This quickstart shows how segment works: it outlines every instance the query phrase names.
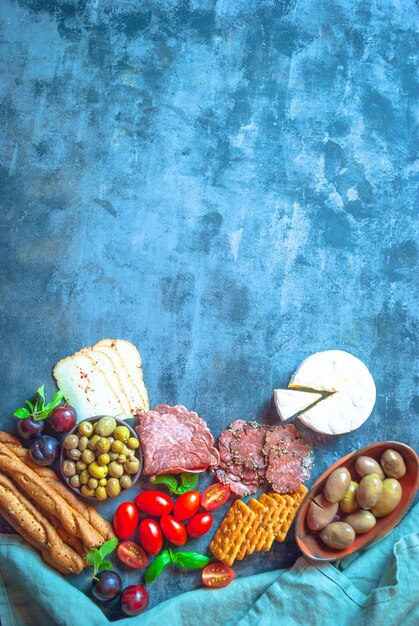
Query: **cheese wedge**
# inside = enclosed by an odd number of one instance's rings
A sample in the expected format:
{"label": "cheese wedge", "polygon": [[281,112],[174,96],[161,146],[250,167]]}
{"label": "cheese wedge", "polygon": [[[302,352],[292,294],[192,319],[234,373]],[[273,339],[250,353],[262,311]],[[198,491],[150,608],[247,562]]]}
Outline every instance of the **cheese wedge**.
{"label": "cheese wedge", "polygon": [[147,391],[143,379],[142,364],[140,355],[136,347],[131,343],[127,341],[118,339],[106,339],[97,343],[95,347],[99,347],[106,345],[116,351],[120,356],[125,366],[129,376],[136,390],[134,411],[135,413],[149,411],[149,403]]}
{"label": "cheese wedge", "polygon": [[53,371],[58,386],[71,406],[77,410],[78,421],[97,415],[107,415],[116,416],[124,413],[124,409],[118,397],[113,391],[102,369],[97,366],[88,356],[79,352],[58,362]]}
{"label": "cheese wedge", "polygon": [[319,393],[288,389],[276,389],[274,392],[274,400],[280,419],[284,421],[307,409],[312,405],[320,400],[323,396]]}
{"label": "cheese wedge", "polygon": [[332,435],[350,432],[361,426],[372,412],[376,398],[376,388],[373,378],[365,364],[353,355],[337,349],[313,354],[302,362],[290,380],[289,388],[297,390],[303,388],[309,388],[322,393],[329,391],[329,395],[316,404],[299,415],[299,419],[307,426],[319,432]]}

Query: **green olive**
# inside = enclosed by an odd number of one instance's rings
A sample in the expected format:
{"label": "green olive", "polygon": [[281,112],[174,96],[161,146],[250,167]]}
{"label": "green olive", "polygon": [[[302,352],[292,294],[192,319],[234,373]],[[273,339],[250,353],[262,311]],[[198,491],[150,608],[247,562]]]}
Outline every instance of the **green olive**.
{"label": "green olive", "polygon": [[358,505],[363,509],[370,509],[376,505],[383,489],[383,482],[377,474],[372,473],[364,476],[361,480],[356,495]]}
{"label": "green olive", "polygon": [[89,473],[87,470],[83,470],[80,474],[80,482],[82,485],[87,484],[90,477]]}
{"label": "green olive", "polygon": [[98,458],[98,462],[102,465],[107,465],[109,464],[111,460],[109,454],[105,453],[102,453]]}
{"label": "green olive", "polygon": [[382,517],[394,511],[400,502],[402,495],[402,489],[400,484],[395,478],[386,478],[383,482],[383,487],[382,492],[376,505],[371,510],[371,511],[375,517]]}
{"label": "green olive", "polygon": [[114,444],[115,438],[112,436],[110,436],[106,439],[108,439],[110,446],[112,446],[113,442]]}
{"label": "green olive", "polygon": [[94,461],[95,459],[95,455],[93,451],[88,449],[82,453],[82,460],[88,465]]}
{"label": "green olive", "polygon": [[104,478],[107,476],[108,472],[108,466],[106,465],[100,465],[95,461],[91,463],[90,463],[88,467],[88,471],[91,477],[93,477],[99,479]]}
{"label": "green olive", "polygon": [[406,473],[406,466],[402,456],[398,452],[391,449],[387,449],[382,455],[380,460],[383,470],[387,477],[391,477],[397,479],[402,478]]}
{"label": "green olive", "polygon": [[329,503],[323,495],[319,494],[311,502],[306,515],[307,525],[311,530],[316,531],[323,529],[331,523],[337,512],[338,508],[338,503]]}
{"label": "green olive", "polygon": [[107,479],[105,478],[103,478],[99,480],[99,486],[104,487],[102,486],[106,486],[107,482]]}
{"label": "green olive", "polygon": [[320,537],[327,546],[337,549],[344,549],[353,543],[355,539],[355,533],[353,528],[346,522],[333,522],[320,532]]}
{"label": "green olive", "polygon": [[81,493],[85,496],[92,497],[95,495],[95,491],[92,489],[91,489],[86,485],[82,485],[81,489]]}
{"label": "green olive", "polygon": [[124,467],[126,473],[129,474],[135,474],[138,472],[140,465],[139,459],[135,457],[125,462],[123,467]]}
{"label": "green olive", "polygon": [[80,472],[86,469],[87,469],[87,465],[84,461],[80,460],[79,459],[76,463],[76,468],[78,472]]}
{"label": "green olive", "polygon": [[131,459],[135,457],[136,455],[136,451],[134,450],[129,450],[127,456],[128,459]]}
{"label": "green olive", "polygon": [[111,436],[116,428],[116,422],[114,418],[107,416],[106,417],[102,417],[99,421],[96,426],[95,433],[103,437]]}
{"label": "green olive", "polygon": [[356,459],[355,468],[359,476],[363,477],[370,474],[377,474],[380,479],[384,479],[384,474],[382,469],[376,460],[370,457],[366,456],[361,456]]}
{"label": "green olive", "polygon": [[118,457],[118,463],[122,463],[121,464],[125,463],[127,459],[126,455],[122,454],[121,453]]}
{"label": "green olive", "polygon": [[120,484],[118,479],[116,478],[110,478],[106,486],[106,490],[109,497],[115,497],[119,495],[121,490]]}
{"label": "green olive", "polygon": [[357,510],[346,517],[345,521],[353,528],[356,534],[363,534],[367,532],[373,528],[376,524],[376,519],[370,511],[366,510]]}
{"label": "green olive", "polygon": [[125,426],[120,425],[116,427],[112,434],[115,438],[116,439],[122,442],[127,442],[131,435],[131,433],[129,429]]}
{"label": "green olive", "polygon": [[67,451],[67,457],[74,461],[76,461],[80,459],[81,455],[82,454],[80,450],[76,448],[72,449]]}
{"label": "green olive", "polygon": [[89,441],[88,446],[88,447],[91,451],[95,451],[97,442],[99,441],[100,437],[100,436],[96,434],[95,433]]}
{"label": "green olive", "polygon": [[83,436],[79,438],[78,449],[82,452],[87,449],[89,439],[88,438],[87,436]]}
{"label": "green olive", "polygon": [[351,482],[351,476],[346,467],[340,467],[333,471],[329,476],[326,482],[324,490],[324,495],[327,501],[331,503],[339,502],[344,496]]}
{"label": "green olive", "polygon": [[353,481],[352,480],[343,498],[340,502],[340,507],[343,512],[347,513],[351,513],[357,510],[359,505],[358,504],[356,496],[358,488],[358,483]]}
{"label": "green olive", "polygon": [[63,442],[63,445],[66,450],[70,450],[78,447],[79,439],[76,434],[72,434],[66,436]]}
{"label": "green olive", "polygon": [[109,474],[113,477],[115,478],[119,478],[123,475],[124,471],[124,466],[115,461],[112,461],[109,465]]}
{"label": "green olive", "polygon": [[109,456],[111,461],[116,461],[118,458],[119,454],[115,452],[109,452]]}
{"label": "green olive", "polygon": [[70,485],[74,488],[79,488],[81,484],[79,475],[76,474],[70,478]]}
{"label": "green olive", "polygon": [[101,437],[97,442],[96,447],[96,451],[100,452],[101,453],[106,453],[108,452],[110,448],[110,444],[108,439],[104,437]]}
{"label": "green olive", "polygon": [[130,449],[135,450],[139,447],[139,440],[134,437],[130,437],[127,442],[126,444]]}
{"label": "green olive", "polygon": [[92,435],[93,431],[93,425],[91,422],[83,421],[85,422],[81,422],[78,428],[78,431],[81,436],[86,436],[88,437]]}
{"label": "green olive", "polygon": [[123,452],[124,446],[123,442],[118,440],[115,440],[111,447],[111,450],[114,452],[119,454]]}
{"label": "green olive", "polygon": [[73,477],[76,473],[76,467],[74,461],[69,460],[65,460],[63,463],[62,468],[63,474],[68,477]]}
{"label": "green olive", "polygon": [[132,484],[132,480],[130,476],[126,474],[123,474],[119,480],[120,484],[120,486],[124,489],[126,489],[130,488]]}
{"label": "green olive", "polygon": [[87,484],[89,488],[95,490],[98,486],[98,480],[95,478],[90,478]]}
{"label": "green olive", "polygon": [[107,499],[108,495],[106,490],[105,487],[101,486],[98,486],[95,491],[95,495],[98,500],[103,501]]}

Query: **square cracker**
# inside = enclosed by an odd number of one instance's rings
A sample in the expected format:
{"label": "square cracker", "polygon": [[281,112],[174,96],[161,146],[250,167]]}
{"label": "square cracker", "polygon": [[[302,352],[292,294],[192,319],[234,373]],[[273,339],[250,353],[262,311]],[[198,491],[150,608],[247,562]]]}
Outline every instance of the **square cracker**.
{"label": "square cracker", "polygon": [[258,542],[255,549],[257,551],[269,551],[275,538],[274,529],[275,524],[278,514],[278,505],[275,500],[266,494],[261,494],[259,501],[268,509],[269,513],[264,521],[264,527],[259,535]]}
{"label": "square cracker", "polygon": [[[280,542],[284,541],[286,537],[297,512],[308,490],[303,484],[299,489],[289,494],[285,494],[282,496],[286,501],[286,507],[282,516],[281,523],[280,522],[275,530],[275,538]],[[276,499],[278,498],[279,494],[270,493],[270,496]]]}
{"label": "square cracker", "polygon": [[240,500],[236,500],[231,506],[225,517],[221,523],[209,547],[213,555],[218,559],[228,565],[232,565],[248,532],[251,527],[256,515],[245,503]]}
{"label": "square cracker", "polygon": [[248,531],[236,557],[238,560],[242,560],[246,554],[253,554],[259,531],[264,513],[268,511],[263,504],[253,498],[247,502],[248,507],[255,513],[255,517]]}

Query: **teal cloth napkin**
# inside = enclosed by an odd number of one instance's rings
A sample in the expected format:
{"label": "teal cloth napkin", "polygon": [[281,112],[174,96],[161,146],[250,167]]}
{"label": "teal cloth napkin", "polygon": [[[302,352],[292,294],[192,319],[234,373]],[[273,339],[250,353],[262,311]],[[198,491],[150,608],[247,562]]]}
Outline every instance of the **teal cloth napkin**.
{"label": "teal cloth napkin", "polygon": [[280,623],[290,626],[343,626],[353,624],[369,626],[385,624],[389,626],[417,626],[419,622],[419,537],[418,530],[419,503],[391,533],[369,548],[343,559],[335,564],[312,564],[301,556],[292,568],[237,579],[228,587],[218,590],[199,589],[167,601],[136,617],[109,622],[98,606],[61,576],[44,564],[38,554],[13,535],[0,535],[0,626],[104,626],[111,623],[115,626],[154,626],[165,621],[172,626],[237,626],[268,626]]}

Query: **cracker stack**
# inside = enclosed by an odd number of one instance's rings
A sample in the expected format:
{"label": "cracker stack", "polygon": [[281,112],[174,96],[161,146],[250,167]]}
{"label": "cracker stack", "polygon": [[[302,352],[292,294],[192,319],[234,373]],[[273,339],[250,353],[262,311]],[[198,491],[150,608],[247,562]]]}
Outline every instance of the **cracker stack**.
{"label": "cracker stack", "polygon": [[274,492],[261,495],[258,500],[253,498],[246,504],[240,500],[236,500],[232,505],[217,531],[210,545],[210,550],[215,557],[230,567],[236,559],[241,560],[246,556],[261,551],[269,551],[274,541],[284,541],[298,509],[308,490],[303,484],[298,490],[290,494],[281,495]]}

